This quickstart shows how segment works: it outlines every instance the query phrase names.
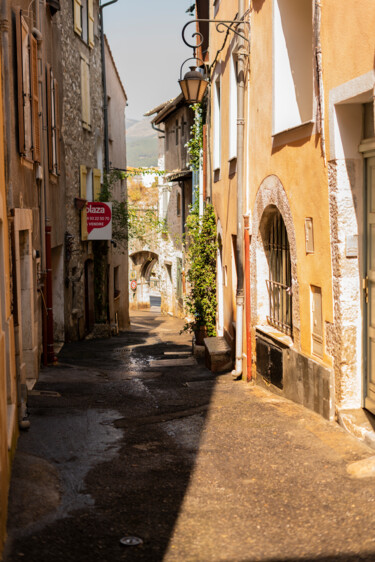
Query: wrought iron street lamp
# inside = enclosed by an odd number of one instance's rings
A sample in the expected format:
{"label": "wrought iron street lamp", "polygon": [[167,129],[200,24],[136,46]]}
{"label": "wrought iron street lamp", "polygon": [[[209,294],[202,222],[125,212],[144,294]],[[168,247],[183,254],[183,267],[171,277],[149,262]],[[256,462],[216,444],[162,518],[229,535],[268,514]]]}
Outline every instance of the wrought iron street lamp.
{"label": "wrought iron street lamp", "polygon": [[188,58],[182,63],[180,71],[180,78],[179,83],[186,102],[190,104],[199,103],[202,101],[209,82],[209,76],[204,75],[196,69],[196,65],[190,67],[190,71],[185,74],[184,78],[182,78],[182,69],[186,62],[190,60],[195,60],[197,64],[199,61],[204,68],[205,64],[201,59],[196,56],[197,49],[202,46],[204,39],[202,33],[196,32],[192,34],[192,38],[198,37],[198,41],[192,44],[188,42],[185,36],[186,29],[189,25],[204,22],[211,22],[216,24],[217,31],[221,33],[227,30],[227,34],[231,32],[239,36],[246,41],[249,42],[246,36],[236,28],[245,23],[244,20],[223,20],[201,19],[197,19],[187,22],[182,30],[182,39],[187,46],[193,49],[193,57]]}
{"label": "wrought iron street lamp", "polygon": [[190,104],[201,103],[205,93],[208,84],[208,80],[197,70],[195,66],[191,66],[190,71],[185,74],[183,79],[180,77],[179,83],[186,102]]}

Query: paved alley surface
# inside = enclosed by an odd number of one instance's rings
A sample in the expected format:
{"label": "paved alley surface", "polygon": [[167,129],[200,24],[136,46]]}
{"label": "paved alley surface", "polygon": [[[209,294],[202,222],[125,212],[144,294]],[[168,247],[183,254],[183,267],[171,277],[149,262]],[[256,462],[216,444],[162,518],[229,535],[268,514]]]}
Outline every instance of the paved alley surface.
{"label": "paved alley surface", "polygon": [[[12,480],[6,561],[48,562],[145,561],[239,561],[375,560],[375,476],[361,477],[353,462],[363,461],[368,469],[375,452],[346,433],[341,428],[294,404],[258,387],[232,381],[230,374],[215,376],[191,355],[190,335],[178,335],[183,322],[146,311],[132,317],[132,329],[111,339],[80,342],[63,346],[57,366],[44,369],[29,399],[31,428],[20,437]],[[137,546],[123,546],[119,540],[126,536],[137,536],[144,542]]]}

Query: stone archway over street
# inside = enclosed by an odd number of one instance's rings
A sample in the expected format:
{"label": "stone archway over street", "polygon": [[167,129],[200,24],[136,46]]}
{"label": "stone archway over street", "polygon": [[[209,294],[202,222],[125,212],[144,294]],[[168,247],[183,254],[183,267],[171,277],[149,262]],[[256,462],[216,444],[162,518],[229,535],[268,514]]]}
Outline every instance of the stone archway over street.
{"label": "stone archway over street", "polygon": [[158,278],[153,274],[155,266],[159,263],[159,255],[151,251],[144,250],[135,252],[130,256],[131,262],[131,280],[136,281],[136,285],[135,289],[130,289],[133,294],[130,295],[130,307],[134,309],[143,309],[150,308],[151,304],[151,298],[156,297],[160,298],[160,290],[158,284]]}

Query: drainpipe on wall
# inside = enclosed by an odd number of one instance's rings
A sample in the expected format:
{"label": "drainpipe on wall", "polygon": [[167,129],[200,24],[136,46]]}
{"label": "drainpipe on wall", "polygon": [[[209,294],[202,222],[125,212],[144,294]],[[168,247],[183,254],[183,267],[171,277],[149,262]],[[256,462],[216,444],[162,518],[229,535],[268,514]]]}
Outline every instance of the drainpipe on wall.
{"label": "drainpipe on wall", "polygon": [[[101,47],[102,69],[103,102],[104,137],[104,169],[106,174],[109,174],[110,169],[109,152],[109,134],[108,111],[107,85],[106,76],[105,50],[104,31],[104,24],[103,9],[108,6],[117,2],[119,0],[112,0],[99,6],[100,16],[100,27]],[[105,291],[103,291],[106,296],[106,308],[107,306],[106,318],[110,325],[111,321],[110,292],[108,278],[104,283]],[[102,259],[106,261],[107,266],[112,264],[112,246],[107,242],[103,242],[106,246],[106,255],[99,259],[95,256],[94,260],[96,263]],[[104,307],[100,306],[100,316],[104,317],[103,308]],[[101,243],[97,242],[94,247],[97,249]],[[97,308],[97,304],[95,301],[95,311]],[[96,253],[94,248],[94,250],[94,256]]]}
{"label": "drainpipe on wall", "polygon": [[[235,361],[235,368],[232,372],[233,379],[237,379],[242,375],[243,369],[242,361],[243,351],[243,319],[244,297],[244,276],[243,267],[244,261],[243,257],[244,251],[243,206],[243,168],[244,156],[243,152],[244,142],[244,89],[245,55],[244,41],[240,36],[238,39],[238,63],[237,86],[237,248],[237,281],[236,304],[236,338]],[[244,0],[238,0],[238,17],[240,20],[244,13]],[[239,26],[238,31],[243,31],[243,26]]]}
{"label": "drainpipe on wall", "polygon": [[[41,141],[41,162],[37,172],[37,182],[40,192],[40,222],[41,276],[39,289],[42,301],[42,349],[43,365],[47,366],[49,361],[48,354],[48,344],[52,337],[52,349],[54,340],[53,331],[53,323],[51,332],[49,329],[47,303],[48,299],[52,304],[52,293],[47,295],[46,235],[46,230],[48,222],[47,215],[47,200],[46,183],[49,173],[47,148],[48,144],[47,133],[47,123],[43,122],[46,118],[46,114],[42,107],[40,114],[40,131],[42,136]],[[36,27],[32,28],[32,32],[37,41],[38,47],[38,66],[43,70],[38,82],[39,90],[39,97],[41,105],[43,105],[46,75],[44,70],[45,68],[44,52],[41,48],[44,30],[41,26],[40,15],[40,1],[35,2],[35,19]]]}
{"label": "drainpipe on wall", "polygon": [[318,123],[318,132],[320,132],[321,138],[321,145],[325,166],[327,165],[326,149],[324,120],[325,114],[324,97],[323,74],[322,54],[321,43],[321,0],[315,0],[314,27],[315,52],[318,88],[318,106],[319,110]]}
{"label": "drainpipe on wall", "polygon": [[51,244],[51,226],[47,225],[46,224],[45,231],[46,259],[46,298],[47,320],[47,362],[52,363],[57,360],[54,351],[54,343],[53,320],[53,311],[52,288],[52,267]]}
{"label": "drainpipe on wall", "polygon": [[245,283],[246,321],[246,344],[247,366],[247,382],[252,381],[252,355],[251,332],[251,298],[250,275],[250,219],[249,215],[244,215],[244,228],[245,232],[244,236],[245,248]]}
{"label": "drainpipe on wall", "polygon": [[100,25],[101,45],[102,67],[103,98],[103,106],[104,128],[104,144],[105,166],[105,170],[108,175],[109,172],[109,143],[108,120],[108,106],[107,93],[106,76],[105,55],[104,32],[103,9],[108,6],[112,4],[117,2],[119,0],[112,0],[99,6],[100,14]]}
{"label": "drainpipe on wall", "polygon": [[199,198],[198,203],[199,213],[199,217],[202,218],[203,216],[204,208],[203,187],[203,152],[202,150],[200,151],[199,168],[198,190],[198,196]]}
{"label": "drainpipe on wall", "polygon": [[[53,305],[51,239],[51,235],[52,229],[48,215],[49,174],[48,143],[47,116],[47,102],[45,94],[41,94],[41,98],[43,107],[41,113],[41,124],[40,131],[43,136],[42,141],[42,147],[40,172],[40,196],[41,200],[40,211],[41,237],[40,235],[41,253],[42,285],[41,291],[42,299],[42,317],[43,362],[44,366],[57,361],[54,351]],[[38,42],[38,62],[41,61],[42,75],[41,84],[43,93],[46,92],[46,81],[50,79],[46,74],[46,59],[44,48],[40,57],[40,46],[45,34],[45,23],[43,17],[39,22],[39,6],[37,1],[37,19],[36,24],[40,29],[33,29],[33,33]]]}
{"label": "drainpipe on wall", "polygon": [[[43,163],[49,162],[45,150],[46,144],[41,138],[42,142],[41,163],[37,171],[37,184],[39,185],[40,193],[40,230],[41,234],[40,238],[41,252],[41,268],[44,272],[46,268],[45,251],[45,238],[43,235],[44,228],[46,223],[46,211],[45,182],[45,175],[48,171],[46,167],[44,175],[43,173]],[[43,42],[43,35],[41,31],[40,12],[40,0],[37,0],[35,4],[35,26],[32,30],[33,35],[37,41],[37,50],[38,68],[42,69],[42,75],[38,77],[39,98],[41,106],[43,104],[44,94],[44,82],[43,78],[45,75],[44,71],[45,67],[43,63],[43,59],[41,46]],[[39,128],[42,136],[44,133],[43,120],[44,116],[43,111],[40,111],[39,122]]]}
{"label": "drainpipe on wall", "polygon": [[[152,129],[163,134],[163,135],[165,135],[165,130],[159,128],[155,126],[154,122],[152,121],[151,123]],[[161,137],[158,138],[165,138],[163,137],[165,136]]]}
{"label": "drainpipe on wall", "polygon": [[[2,0],[1,5],[1,47],[2,69],[2,83],[3,93],[4,115],[4,139],[12,139],[10,118],[11,114],[10,101],[10,86],[9,51],[9,28],[10,24],[7,11],[8,0]],[[5,160],[5,179],[6,183],[9,187],[7,191],[7,200],[11,194],[10,172],[11,168],[11,149],[7,142],[4,142]],[[13,208],[10,202],[8,199],[8,208]]]}
{"label": "drainpipe on wall", "polygon": [[[209,140],[207,140],[211,138],[211,104],[209,103],[207,104],[206,125],[206,161],[207,163],[211,162],[211,146]],[[206,169],[206,186],[205,201],[212,203],[212,173],[211,166],[207,164]],[[207,99],[210,100],[211,98],[211,88],[209,83],[207,89]]]}

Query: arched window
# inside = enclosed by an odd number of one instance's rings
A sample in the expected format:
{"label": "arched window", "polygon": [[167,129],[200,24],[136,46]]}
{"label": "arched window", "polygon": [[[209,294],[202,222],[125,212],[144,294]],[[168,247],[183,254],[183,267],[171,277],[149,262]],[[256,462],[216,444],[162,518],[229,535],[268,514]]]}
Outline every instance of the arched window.
{"label": "arched window", "polygon": [[292,291],[291,268],[289,242],[285,225],[282,216],[276,208],[269,218],[266,247],[269,270],[269,278],[266,282],[269,296],[269,315],[267,319],[270,324],[288,335],[292,335]]}

